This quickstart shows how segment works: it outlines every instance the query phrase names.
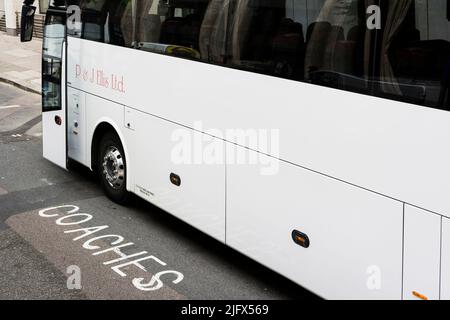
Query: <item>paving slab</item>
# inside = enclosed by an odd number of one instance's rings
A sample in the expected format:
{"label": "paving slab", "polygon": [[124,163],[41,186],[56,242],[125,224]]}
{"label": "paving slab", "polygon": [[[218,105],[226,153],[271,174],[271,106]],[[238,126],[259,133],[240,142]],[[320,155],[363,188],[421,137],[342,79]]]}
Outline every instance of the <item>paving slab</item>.
{"label": "paving slab", "polygon": [[40,94],[41,90],[41,63],[42,41],[39,39],[34,39],[33,41],[25,43],[21,43],[19,37],[10,36],[3,32],[0,32],[0,81],[15,85],[16,86],[34,93]]}

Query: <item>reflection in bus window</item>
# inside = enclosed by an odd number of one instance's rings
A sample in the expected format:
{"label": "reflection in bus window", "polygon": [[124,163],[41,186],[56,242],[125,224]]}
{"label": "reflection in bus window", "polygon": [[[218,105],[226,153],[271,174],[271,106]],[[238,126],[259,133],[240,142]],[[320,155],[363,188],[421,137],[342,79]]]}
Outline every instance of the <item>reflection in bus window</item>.
{"label": "reflection in bus window", "polygon": [[372,57],[371,39],[374,35],[366,28],[365,11],[366,1],[362,0],[339,1],[327,0],[319,12],[315,22],[311,23],[308,27],[308,33],[306,45],[305,68],[305,78],[311,82],[340,89],[364,93],[370,90],[369,83],[371,79],[370,61]]}
{"label": "reflection in bus window", "polygon": [[42,73],[42,105],[44,111],[59,110],[61,109],[61,85],[62,63],[63,43],[65,35],[65,17],[59,13],[48,11],[46,17],[45,26],[46,24],[43,40]]}
{"label": "reflection in bus window", "polygon": [[368,62],[370,47],[365,45],[365,0],[338,1],[334,0],[312,1],[285,0],[263,1],[241,0],[237,6],[232,25],[232,46],[231,50],[232,62],[235,67],[295,80],[300,80],[337,88],[355,91],[364,91],[367,87],[368,70],[365,66]]}
{"label": "reflection in bus window", "polygon": [[235,67],[246,69],[252,71],[284,77],[298,79],[302,79],[303,69],[304,43],[303,32],[303,25],[295,19],[295,16],[289,17],[285,0],[267,1],[261,1],[243,0],[238,2],[235,11],[230,28],[231,36],[231,47],[230,49],[231,59],[230,63]]}
{"label": "reflection in bus window", "polygon": [[82,22],[82,32],[81,37],[84,39],[101,42],[128,47],[132,47],[134,38],[133,31],[133,15],[132,0],[99,0],[95,1],[81,0],[80,5],[82,12],[81,18]]}
{"label": "reflection in bus window", "polygon": [[450,23],[447,16],[447,0],[428,1],[424,0],[397,0],[386,3],[383,9],[387,11],[387,17],[382,29],[383,35],[379,54],[380,64],[379,76],[381,84],[380,89],[380,95],[393,99],[450,110],[449,92],[450,62]]}
{"label": "reflection in bus window", "polygon": [[227,12],[230,1],[216,0],[199,0],[195,1],[181,0],[164,1],[160,0],[147,0],[140,2],[137,12],[137,41],[140,49],[191,59],[200,59],[208,62],[223,63],[225,57]]}
{"label": "reflection in bus window", "polygon": [[[290,79],[304,81],[328,87],[388,98],[401,101],[450,110],[450,47],[449,43],[450,25],[447,14],[449,8],[447,0],[398,0],[386,1],[364,0],[283,0],[266,1],[239,0],[236,5],[229,29],[231,41],[228,46],[231,66],[251,71]],[[383,24],[381,30],[371,30],[366,27],[366,8],[372,4],[380,4]]]}
{"label": "reflection in bus window", "polygon": [[109,27],[109,43],[126,47],[132,47],[134,42],[133,25],[133,15],[132,0],[108,0],[108,16],[107,23]]}

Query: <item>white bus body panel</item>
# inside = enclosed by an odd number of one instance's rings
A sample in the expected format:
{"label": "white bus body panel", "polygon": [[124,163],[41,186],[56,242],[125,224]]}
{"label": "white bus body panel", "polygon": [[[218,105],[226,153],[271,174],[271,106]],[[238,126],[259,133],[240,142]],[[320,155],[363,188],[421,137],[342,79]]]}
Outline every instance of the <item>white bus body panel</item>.
{"label": "white bus body panel", "polygon": [[[207,166],[191,164],[174,164],[172,157],[172,149],[178,144],[184,142],[175,140],[172,135],[180,129],[183,135],[187,135],[193,139],[204,139],[203,135],[194,131],[137,111],[128,109],[123,106],[101,98],[75,90],[71,90],[71,94],[77,97],[76,101],[81,102],[84,95],[86,107],[86,125],[79,124],[80,134],[72,136],[71,141],[82,144],[82,141],[74,141],[83,135],[83,130],[85,126],[87,139],[84,150],[89,154],[92,146],[92,138],[96,129],[100,123],[107,123],[113,127],[122,141],[127,162],[128,175],[127,184],[127,189],[141,197],[220,241],[225,242],[225,165],[223,160],[220,164]],[[181,186],[177,187],[170,182],[170,173],[178,174],[181,179]],[[74,156],[78,154],[78,148],[71,148]],[[90,166],[91,157],[87,157],[86,165]],[[215,139],[218,143],[224,145],[223,141]]]}
{"label": "white bus body panel", "polygon": [[441,227],[441,217],[437,215],[412,207],[406,205],[405,210],[404,235],[404,273],[403,298],[407,300],[420,300],[417,296],[413,295],[414,291],[432,300],[436,300],[440,298],[439,294],[440,280],[440,259],[441,249],[440,245]]}
{"label": "white bus body panel", "polygon": [[[60,167],[66,169],[66,125],[65,110],[60,110],[56,111],[50,111],[42,113],[42,124],[43,136],[45,136],[45,139],[43,139],[43,157],[48,160]],[[62,124],[58,126],[55,122],[55,117],[58,116],[62,119]]]}
{"label": "white bus body panel", "polygon": [[442,218],[442,240],[441,263],[441,300],[450,300],[450,219]]}
{"label": "white bus body panel", "polygon": [[[200,119],[205,129],[280,129],[280,153],[274,153],[270,150],[258,150],[284,160],[351,183],[416,206],[450,217],[450,165],[450,150],[447,146],[450,135],[450,113],[409,104],[302,83],[155,54],[73,38],[69,38],[70,53],[69,68],[69,81],[74,87],[159,117],[190,127]],[[123,80],[124,90],[118,91],[101,83],[91,82],[76,74],[77,64],[82,70],[100,72],[107,77],[114,75],[116,79]]]}
{"label": "white bus body panel", "polygon": [[[121,139],[128,162],[127,189],[311,290],[326,298],[400,299],[402,295],[409,299],[412,290],[438,299],[439,276],[436,267],[436,222],[428,211],[424,223],[413,214],[406,214],[409,222],[405,226],[405,262],[402,270],[402,252],[403,202],[411,213],[417,206],[450,218],[450,149],[446,147],[450,136],[450,113],[443,111],[236,70],[73,38],[69,38],[68,84],[70,88],[69,103],[86,102],[80,114],[69,113],[71,124],[78,119],[81,133],[69,138],[69,153],[71,157],[90,167],[93,134],[99,123],[106,122],[113,126]],[[273,176],[263,176],[256,165],[176,165],[171,156],[175,144],[171,135],[181,128],[204,138],[203,132],[212,129],[222,133],[229,129],[279,129],[279,148],[267,149],[242,142],[240,147],[249,147],[267,154],[279,163],[280,173]],[[423,267],[428,273],[422,282],[417,282],[422,252],[415,236],[421,227],[429,227],[427,249],[432,257]],[[53,152],[62,151],[57,146],[64,135],[44,130],[44,149],[49,158],[58,158]],[[311,248],[304,249],[294,244],[289,234],[297,228],[311,236]],[[173,172],[181,177],[181,187],[170,184],[169,174]],[[373,289],[367,286],[373,281],[379,270],[381,277],[381,287]],[[43,119],[44,128],[54,120],[54,114],[50,111]],[[203,128],[193,127],[200,120]],[[221,133],[215,140],[223,142]],[[402,292],[402,271],[405,272]]]}
{"label": "white bus body panel", "polygon": [[[134,176],[132,190],[138,195],[220,241],[225,242],[225,168],[224,159],[221,159],[220,163],[207,165],[196,163],[195,154],[190,152],[194,143],[208,139],[210,143],[216,143],[220,149],[224,151],[224,142],[183,127],[128,108],[125,112],[125,125],[131,129],[126,129],[125,138],[128,143],[130,156],[129,167],[139,170]],[[175,186],[169,178],[172,173],[178,175],[181,179],[181,186]]]}
{"label": "white bus body panel", "polygon": [[86,118],[85,93],[73,89],[69,87],[68,90],[68,124],[67,128],[68,144],[68,157],[82,164],[86,164],[87,160],[87,151],[86,144],[87,146],[86,127]]}
{"label": "white bus body panel", "polygon": [[[401,299],[403,205],[399,202],[371,193],[289,164],[279,163],[279,173],[275,175],[261,176],[262,165],[235,165],[227,167],[227,244],[252,258],[298,283],[321,296],[330,299]],[[306,249],[294,243],[290,233],[295,229],[309,235],[310,247]]]}

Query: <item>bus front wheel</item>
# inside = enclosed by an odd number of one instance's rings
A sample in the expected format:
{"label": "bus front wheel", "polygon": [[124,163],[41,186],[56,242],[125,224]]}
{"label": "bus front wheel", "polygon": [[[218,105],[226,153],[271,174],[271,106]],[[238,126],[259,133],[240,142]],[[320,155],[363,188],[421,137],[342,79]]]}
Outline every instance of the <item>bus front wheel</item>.
{"label": "bus front wheel", "polygon": [[130,198],[130,194],[126,188],[127,175],[126,159],[122,144],[118,136],[112,132],[107,132],[102,138],[99,145],[97,160],[97,166],[102,186],[106,194],[110,199],[119,204],[127,204]]}

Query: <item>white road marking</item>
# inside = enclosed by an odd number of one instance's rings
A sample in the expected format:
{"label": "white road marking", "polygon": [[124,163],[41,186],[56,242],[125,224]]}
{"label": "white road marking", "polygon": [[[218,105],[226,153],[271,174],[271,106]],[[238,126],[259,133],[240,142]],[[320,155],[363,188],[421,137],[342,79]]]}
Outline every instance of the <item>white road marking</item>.
{"label": "white road marking", "polygon": [[[114,248],[129,241],[123,237],[115,234],[120,225],[116,222],[114,226],[108,227],[97,221],[96,216],[89,222],[80,225],[66,226],[61,227],[55,223],[58,218],[75,213],[82,212],[79,207],[71,206],[60,206],[53,210],[41,210],[41,215],[36,210],[11,216],[7,219],[6,224],[39,252],[62,273],[67,276],[67,266],[79,266],[81,273],[81,281],[82,291],[88,299],[96,299],[105,300],[109,299],[118,300],[128,299],[137,300],[145,299],[160,300],[187,300],[186,296],[178,292],[177,283],[182,277],[169,268],[162,266],[154,260],[138,261],[139,257],[126,260],[114,265],[104,266],[103,262],[115,259],[124,254],[131,254],[143,248],[139,244],[135,244],[122,250]],[[109,249],[111,250],[93,257],[92,253]],[[84,217],[77,216],[72,219],[78,221]],[[85,248],[86,241],[90,241],[90,245]],[[125,277],[120,276],[119,272],[125,273]],[[0,185],[2,180],[0,175]],[[64,281],[60,284],[65,285]]]}
{"label": "white road marking", "polygon": [[0,106],[0,110],[9,109],[15,108],[19,108],[23,106],[17,105],[10,105],[8,106]]}
{"label": "white road marking", "polygon": [[52,186],[56,183],[54,183],[50,181],[46,178],[42,178],[41,180],[42,182],[47,184],[48,186]]}
{"label": "white road marking", "polygon": [[[89,226],[82,228],[68,229],[62,231],[66,234],[75,234],[79,235],[71,240],[76,241],[83,239],[82,247],[95,256],[106,253],[114,254],[118,256],[113,258],[105,258],[103,265],[108,266],[112,265],[110,269],[124,278],[131,277],[131,282],[136,289],[144,292],[157,291],[165,287],[165,283],[161,278],[169,273],[172,277],[164,281],[170,281],[174,284],[180,283],[184,278],[183,274],[174,270],[165,270],[149,275],[150,279],[145,282],[145,278],[128,274],[130,267],[134,266],[147,274],[148,270],[141,262],[149,260],[153,260],[159,267],[166,267],[168,264],[146,251],[142,251],[135,253],[126,253],[120,249],[124,247],[136,246],[132,241],[124,244],[125,240],[123,236],[115,234],[105,234],[98,236],[93,234],[110,228],[107,224],[100,226]],[[62,205],[60,206],[52,207],[39,210],[38,215],[43,218],[55,218],[55,224],[64,227],[78,226],[92,220],[94,216],[87,213],[79,213],[80,207],[73,205]],[[107,237],[117,239],[109,244],[106,249],[96,245],[90,245],[93,242]],[[66,214],[60,215],[62,208],[69,208],[72,210],[67,210]],[[54,212],[52,215],[46,212]],[[138,258],[132,260],[129,258]],[[119,264],[116,263],[123,262]]]}

